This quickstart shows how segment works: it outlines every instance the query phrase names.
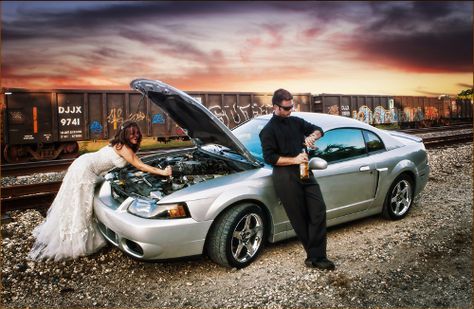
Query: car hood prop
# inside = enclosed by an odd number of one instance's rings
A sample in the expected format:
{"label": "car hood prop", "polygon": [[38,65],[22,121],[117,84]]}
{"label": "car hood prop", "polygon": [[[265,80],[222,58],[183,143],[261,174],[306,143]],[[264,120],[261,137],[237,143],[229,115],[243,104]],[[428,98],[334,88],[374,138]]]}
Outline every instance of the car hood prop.
{"label": "car hood prop", "polygon": [[241,142],[234,136],[230,129],[226,126],[211,112],[199,102],[187,94],[167,84],[157,80],[141,79],[135,79],[130,84],[131,88],[138,91],[149,98],[153,103],[157,105],[164,111],[180,126],[193,141],[197,147],[207,144],[216,144],[224,146],[240,154],[254,166],[261,166],[258,160],[254,158]]}

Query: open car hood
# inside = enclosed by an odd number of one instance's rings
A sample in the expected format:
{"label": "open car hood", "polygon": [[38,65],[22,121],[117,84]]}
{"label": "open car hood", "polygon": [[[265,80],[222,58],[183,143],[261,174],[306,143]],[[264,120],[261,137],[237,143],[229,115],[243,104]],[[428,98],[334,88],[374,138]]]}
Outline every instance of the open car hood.
{"label": "open car hood", "polygon": [[130,83],[131,88],[147,96],[153,103],[157,105],[171,117],[186,133],[194,142],[198,147],[208,144],[216,144],[224,146],[241,155],[251,163],[256,166],[260,166],[260,164],[243,145],[221,121],[211,112],[207,108],[190,96],[183,92],[158,80],[136,79]]}

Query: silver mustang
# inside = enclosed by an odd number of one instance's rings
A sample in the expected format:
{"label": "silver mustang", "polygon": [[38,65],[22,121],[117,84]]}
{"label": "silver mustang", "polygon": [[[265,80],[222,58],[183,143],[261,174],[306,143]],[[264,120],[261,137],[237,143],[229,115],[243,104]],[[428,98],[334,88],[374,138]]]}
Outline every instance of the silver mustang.
{"label": "silver mustang", "polygon": [[[159,167],[172,166],[173,178],[163,178],[138,171],[132,166],[113,170],[106,175],[106,181],[97,188],[94,199],[94,210],[99,229],[108,241],[133,257],[145,260],[158,260],[206,253],[214,261],[222,265],[240,268],[248,265],[257,257],[265,242],[275,242],[296,236],[283,208],[275,194],[271,179],[272,167],[263,162],[259,133],[272,116],[266,115],[254,118],[231,131],[206,108],[187,94],[159,81],[139,79],[132,82],[130,86],[145,95],[169,115],[193,140],[195,147],[148,157],[142,160],[148,164]],[[327,225],[330,226],[380,213],[387,218],[395,220],[403,218],[409,211],[415,197],[427,183],[429,168],[425,148],[420,138],[405,134],[381,130],[349,118],[316,113],[294,113],[293,115],[320,126],[326,134],[316,142],[317,149],[310,152],[310,166],[320,185],[327,207]]]}

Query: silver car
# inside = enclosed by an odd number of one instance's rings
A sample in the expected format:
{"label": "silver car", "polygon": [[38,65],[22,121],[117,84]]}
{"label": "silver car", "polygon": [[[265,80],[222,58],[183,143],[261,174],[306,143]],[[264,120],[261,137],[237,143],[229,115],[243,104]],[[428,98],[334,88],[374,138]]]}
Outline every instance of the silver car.
{"label": "silver car", "polygon": [[[145,95],[167,113],[193,140],[195,147],[144,158],[145,163],[160,167],[172,166],[173,177],[165,178],[144,173],[131,166],[113,170],[106,175],[106,181],[97,188],[94,199],[95,216],[101,232],[109,242],[135,258],[146,260],[155,260],[206,254],[214,261],[222,265],[239,268],[247,266],[257,257],[266,241],[272,243],[296,236],[280,202],[275,194],[271,177],[272,167],[263,161],[259,133],[272,115],[258,116],[231,131],[201,104],[183,92],[159,81],[139,79],[132,82],[130,86]],[[381,130],[349,118],[317,113],[293,112],[293,116],[300,117],[321,127],[326,134],[316,142],[317,149],[310,152],[310,166],[320,185],[327,208],[327,225],[330,226],[380,213],[390,219],[397,220],[407,215],[415,197],[427,183],[429,168],[425,148],[420,138],[400,133]]]}

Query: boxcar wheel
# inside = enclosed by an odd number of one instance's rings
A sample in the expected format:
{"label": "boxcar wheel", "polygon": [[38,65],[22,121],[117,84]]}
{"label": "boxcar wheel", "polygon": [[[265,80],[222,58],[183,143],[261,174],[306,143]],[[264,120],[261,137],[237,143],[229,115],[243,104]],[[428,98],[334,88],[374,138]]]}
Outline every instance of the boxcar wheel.
{"label": "boxcar wheel", "polygon": [[383,210],[383,216],[388,219],[395,220],[401,219],[407,215],[410,209],[413,202],[413,195],[414,189],[413,182],[407,174],[403,174],[398,177],[395,180],[388,191]]}
{"label": "boxcar wheel", "polygon": [[210,258],[215,262],[221,265],[229,267],[243,268],[251,263],[258,255],[263,247],[265,236],[265,219],[263,211],[259,206],[252,204],[243,204],[229,209],[218,218],[210,233],[207,245],[207,252]]}

